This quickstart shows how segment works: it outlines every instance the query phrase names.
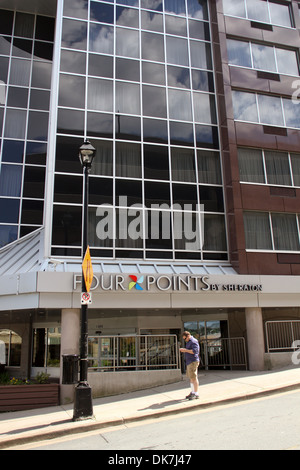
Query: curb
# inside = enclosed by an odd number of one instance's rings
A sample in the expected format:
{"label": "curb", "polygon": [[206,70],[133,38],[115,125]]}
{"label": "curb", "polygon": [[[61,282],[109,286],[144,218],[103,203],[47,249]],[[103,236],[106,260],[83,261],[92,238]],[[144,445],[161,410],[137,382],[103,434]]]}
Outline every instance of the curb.
{"label": "curb", "polygon": [[[39,433],[26,436],[15,437],[0,441],[0,450],[4,450],[14,446],[54,439],[68,435],[74,435],[99,429],[118,426],[150,419],[158,419],[165,416],[169,416],[203,409],[208,409],[214,407],[250,400],[294,390],[300,389],[300,383],[289,385],[278,388],[258,391],[244,395],[222,399],[205,403],[193,402],[190,406],[169,410],[163,410],[150,413],[146,413],[141,416],[131,416],[110,421],[100,422],[96,422],[94,418],[89,421],[76,422],[79,423],[74,428],[69,426],[58,430],[51,430],[47,429],[39,431]],[[54,423],[49,425],[45,425],[45,429],[58,424]],[[66,425],[71,424],[72,420],[66,420]]]}

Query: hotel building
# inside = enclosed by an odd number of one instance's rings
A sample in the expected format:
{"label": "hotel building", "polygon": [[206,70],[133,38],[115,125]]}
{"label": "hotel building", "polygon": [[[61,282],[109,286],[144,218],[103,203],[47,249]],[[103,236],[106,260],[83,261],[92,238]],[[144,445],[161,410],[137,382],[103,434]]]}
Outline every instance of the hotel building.
{"label": "hotel building", "polygon": [[[259,370],[292,363],[293,342],[300,339],[300,148],[299,5],[297,1],[235,0],[1,0],[0,13],[0,341],[5,344],[5,368],[24,378],[41,371],[62,378],[62,354],[78,354],[81,295],[83,177],[78,155],[81,144],[88,139],[97,151],[89,177],[88,238],[94,273],[89,310],[89,333],[90,377],[93,384],[103,372],[95,358],[115,348],[115,337],[129,338],[168,334],[180,342],[183,330],[188,330],[201,341],[202,368],[225,367]],[[137,364],[127,340],[125,353],[118,339],[118,355]],[[120,382],[121,371],[114,373],[116,382]]]}

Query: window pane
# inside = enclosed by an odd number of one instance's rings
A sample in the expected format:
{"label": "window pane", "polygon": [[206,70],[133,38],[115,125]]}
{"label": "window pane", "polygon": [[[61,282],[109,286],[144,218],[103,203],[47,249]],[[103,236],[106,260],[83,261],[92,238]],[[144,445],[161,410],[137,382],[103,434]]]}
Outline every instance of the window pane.
{"label": "window pane", "polygon": [[260,45],[256,44],[252,44],[253,64],[256,69],[264,70],[272,72],[276,72],[276,66],[275,61],[274,48]]}
{"label": "window pane", "polygon": [[289,5],[284,5],[270,1],[269,4],[270,13],[271,19],[271,23],[277,25],[285,26],[287,27],[291,27],[291,20],[290,16]]}
{"label": "window pane", "polygon": [[197,150],[198,173],[198,177],[199,183],[214,184],[222,184],[221,170],[220,163],[220,156],[218,152],[215,152],[203,150]]}
{"label": "window pane", "polygon": [[127,29],[121,28],[116,28],[116,51],[117,55],[138,58],[139,56],[139,32],[134,30]]}
{"label": "window pane", "polygon": [[152,31],[163,32],[163,15],[161,14],[146,11],[142,11],[141,13],[142,29],[144,29]]}
{"label": "window pane", "polygon": [[73,49],[86,50],[87,44],[87,23],[83,22],[66,19],[63,20],[62,43],[62,47]]}
{"label": "window pane", "polygon": [[71,110],[59,109],[58,112],[58,118],[57,129],[59,133],[73,134],[78,135],[83,135],[84,123],[84,112],[82,111]]}
{"label": "window pane", "polygon": [[[116,78],[118,79],[134,81],[139,81],[140,77],[140,65],[139,61],[135,60],[125,59],[121,58],[117,58],[116,61]],[[113,58],[108,58],[111,59]]]}
{"label": "window pane", "polygon": [[16,110],[12,109],[8,109],[6,114],[6,118],[4,136],[6,137],[24,139],[25,135],[26,125],[26,111]]}
{"label": "window pane", "polygon": [[0,179],[0,195],[3,196],[19,197],[21,188],[22,176],[22,165],[8,165],[2,164],[1,168]]}
{"label": "window pane", "polygon": [[258,0],[246,0],[247,6],[248,18],[252,20],[255,20],[261,22],[269,23],[268,4],[266,1]]}
{"label": "window pane", "polygon": [[234,2],[231,0],[223,0],[223,6],[225,15],[231,15],[240,17],[245,18],[246,16],[245,5],[245,1],[243,0],[234,0]]}
{"label": "window pane", "polygon": [[270,226],[269,217],[268,213],[246,212],[244,214],[244,224],[246,243],[246,249],[262,249],[271,250],[272,246]]}
{"label": "window pane", "polygon": [[55,202],[78,203],[82,203],[82,190],[83,182],[81,176],[59,175],[55,175],[54,199]]}
{"label": "window pane", "polygon": [[169,183],[168,183],[145,182],[145,203],[147,207],[150,207],[151,205],[164,204],[168,205],[170,208],[170,190]]}
{"label": "window pane", "polygon": [[[187,37],[187,26],[186,19],[173,16],[166,16],[166,33],[169,34],[173,34],[175,35]],[[201,30],[201,23],[197,22],[194,23],[196,23],[198,27],[198,31]]]}
{"label": "window pane", "polygon": [[85,104],[85,78],[71,75],[60,74],[59,99],[59,106],[62,106],[76,108],[84,108]]}
{"label": "window pane", "polygon": [[270,96],[262,95],[258,95],[258,101],[260,117],[260,122],[267,124],[283,126],[284,124],[282,109],[281,105],[281,101],[279,98]]}
{"label": "window pane", "polygon": [[91,3],[90,1],[90,20],[92,21],[96,21],[106,23],[113,23],[114,21],[114,9],[113,5],[108,5],[104,3],[97,3],[92,1]]}
{"label": "window pane", "polygon": [[202,93],[193,93],[194,107],[194,111],[195,121],[210,124],[216,124],[217,122],[215,104],[215,100],[214,96]]}
{"label": "window pane", "polygon": [[166,43],[167,59],[168,63],[178,65],[189,66],[188,54],[187,41],[184,39],[166,36]]}
{"label": "window pane", "polygon": [[16,141],[4,140],[3,143],[2,157],[2,161],[9,162],[19,163],[23,162],[24,145],[24,141]]}
{"label": "window pane", "polygon": [[288,185],[292,185],[291,179],[289,163],[288,154],[283,152],[279,152],[265,151],[265,156],[267,176],[268,182],[269,184]]}
{"label": "window pane", "polygon": [[115,110],[117,113],[136,114],[140,114],[140,86],[137,84],[128,83],[124,82],[115,82],[116,90],[116,95]]}
{"label": "window pane", "polygon": [[186,88],[190,89],[190,76],[189,69],[185,68],[170,66],[169,65],[167,70],[168,78],[168,85],[173,87]]}
{"label": "window pane", "polygon": [[116,118],[116,138],[124,140],[141,140],[141,122],[140,118],[121,115],[116,115],[115,120]]}
{"label": "window pane", "polygon": [[113,146],[112,142],[108,141],[96,140],[92,140],[92,144],[96,149],[96,156],[99,157],[94,159],[90,174],[92,175],[113,176]]}
{"label": "window pane", "polygon": [[228,60],[230,65],[235,65],[252,68],[250,49],[250,43],[236,40],[228,39],[227,42]]}
{"label": "window pane", "polygon": [[116,176],[137,178],[141,178],[142,174],[141,167],[141,150],[140,145],[135,144],[116,142]]}
{"label": "window pane", "polygon": [[112,111],[113,103],[113,83],[109,80],[105,80],[90,78],[88,81],[88,109],[103,111]]}
{"label": "window pane", "polygon": [[62,50],[61,55],[60,70],[66,72],[70,72],[82,74],[85,74],[86,70],[86,56],[84,53],[66,50]]}
{"label": "window pane", "polygon": [[134,28],[138,28],[139,26],[139,14],[138,10],[130,8],[126,8],[118,6],[116,8],[116,24],[123,26],[126,26]]}
{"label": "window pane", "polygon": [[172,148],[171,151],[172,180],[177,181],[196,182],[195,161],[194,151],[192,149]]}
{"label": "window pane", "polygon": [[76,2],[73,1],[75,0],[65,0],[64,3],[64,15],[67,16],[77,18],[87,19],[88,15],[88,0],[76,0]]}
{"label": "window pane", "polygon": [[110,114],[94,112],[87,112],[87,135],[94,137],[100,137],[113,138],[113,116]]}
{"label": "window pane", "polygon": [[150,119],[145,119],[147,118],[143,119],[143,134],[144,140],[145,142],[168,143],[168,134],[167,121],[162,120]]}
{"label": "window pane", "polygon": [[226,237],[225,224],[224,217],[219,215],[205,214],[204,219],[204,239],[203,250],[212,251],[226,251],[227,247],[226,246]]}
{"label": "window pane", "polygon": [[23,224],[27,224],[42,225],[43,221],[43,209],[44,203],[43,201],[33,200],[23,200],[22,205],[22,212],[21,223]]}
{"label": "window pane", "polygon": [[23,193],[23,197],[38,198],[44,198],[45,176],[45,167],[30,166],[26,166],[25,170],[24,179]]}
{"label": "window pane", "polygon": [[290,51],[282,49],[276,49],[276,53],[278,68],[278,72],[283,74],[298,75],[299,75],[299,70],[297,58],[296,54],[294,51]]}
{"label": "window pane", "polygon": [[159,62],[163,62],[165,57],[164,56],[164,39],[163,35],[158,34],[154,34],[146,32],[142,32],[142,59],[155,61]]}
{"label": "window pane", "polygon": [[264,171],[263,164],[262,154],[261,150],[249,149],[244,149],[240,148],[238,151],[239,166],[240,176],[241,181],[248,182],[265,183]]}
{"label": "window pane", "polygon": [[234,118],[237,120],[242,120],[250,122],[258,122],[258,115],[257,111],[256,98],[255,94],[236,91],[233,91],[233,98]]}
{"label": "window pane", "polygon": [[142,79],[144,83],[158,84],[165,85],[166,81],[165,80],[165,66],[161,64],[142,62]]}
{"label": "window pane", "polygon": [[190,41],[191,57],[191,66],[194,67],[204,69],[212,70],[212,62],[210,45],[206,43],[202,42]]}
{"label": "window pane", "polygon": [[297,227],[296,216],[292,214],[272,214],[272,221],[275,249],[282,250],[294,251],[298,251],[300,247],[299,242],[298,229]]}
{"label": "window pane", "polygon": [[297,104],[296,106],[291,99],[282,99],[284,111],[286,125],[287,127],[291,127],[300,128],[300,108]]}
{"label": "window pane", "polygon": [[199,19],[208,20],[207,0],[190,0],[187,2],[188,12],[188,16]]}
{"label": "window pane", "polygon": [[81,246],[81,235],[82,213],[81,207],[71,206],[56,206],[56,204],[53,208],[53,222],[52,243],[55,245],[62,245]]}
{"label": "window pane", "polygon": [[114,28],[111,26],[107,26],[91,23],[90,28],[89,46],[91,52],[95,52],[111,54],[113,53],[114,37]]}
{"label": "window pane", "polygon": [[37,140],[46,141],[48,136],[48,113],[44,113],[40,112],[30,111],[29,114],[28,123],[27,138],[30,140]]}
{"label": "window pane", "polygon": [[170,125],[170,140],[171,144],[176,145],[182,145],[193,146],[194,144],[194,138],[193,125],[189,123],[172,122],[171,120]]}
{"label": "window pane", "polygon": [[18,233],[18,227],[13,225],[2,225],[4,226],[0,226],[0,247],[4,246],[13,241],[17,239]]}
{"label": "window pane", "polygon": [[165,88],[153,87],[145,85],[143,87],[143,113],[147,116],[160,117],[167,118],[166,101],[166,93]]}
{"label": "window pane", "polygon": [[170,119],[173,119],[187,121],[192,121],[191,93],[189,91],[175,90],[169,89],[168,93],[169,99],[169,111]]}
{"label": "window pane", "polygon": [[17,12],[16,15],[14,34],[16,36],[31,38],[33,37],[34,21],[34,15],[32,15],[24,13]]}
{"label": "window pane", "polygon": [[29,85],[30,73],[30,68],[31,64],[30,61],[17,59],[12,59],[11,62],[10,78],[9,80],[10,84],[15,85],[23,86],[27,86]]}
{"label": "window pane", "polygon": [[300,154],[291,154],[291,160],[293,175],[294,183],[296,186],[300,186]]}
{"label": "window pane", "polygon": [[15,199],[1,198],[0,201],[0,222],[7,223],[18,223],[19,215],[19,207],[20,203],[19,199]]}
{"label": "window pane", "polygon": [[168,13],[178,14],[185,15],[186,13],[185,4],[185,0],[166,0],[164,1],[165,5],[165,11]]}
{"label": "window pane", "polygon": [[169,167],[168,148],[162,146],[144,145],[144,177],[147,179],[162,179],[169,180]]}

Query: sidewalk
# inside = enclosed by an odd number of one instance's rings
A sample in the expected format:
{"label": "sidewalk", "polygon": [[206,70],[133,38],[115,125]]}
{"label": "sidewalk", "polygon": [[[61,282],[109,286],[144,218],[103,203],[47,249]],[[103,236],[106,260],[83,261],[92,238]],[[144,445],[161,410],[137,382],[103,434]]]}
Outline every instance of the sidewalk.
{"label": "sidewalk", "polygon": [[43,409],[4,413],[0,413],[0,450],[13,446],[57,437],[112,426],[120,425],[144,419],[169,415],[186,411],[200,410],[205,407],[228,403],[239,400],[260,397],[267,394],[300,388],[300,368],[293,367],[272,371],[255,372],[247,371],[200,371],[199,376],[199,391],[200,399],[189,401],[184,398],[189,392],[189,382],[185,377],[180,382],[141,391],[109,397],[94,399],[93,404],[94,418],[73,423],[73,404],[69,405],[44,408]]}

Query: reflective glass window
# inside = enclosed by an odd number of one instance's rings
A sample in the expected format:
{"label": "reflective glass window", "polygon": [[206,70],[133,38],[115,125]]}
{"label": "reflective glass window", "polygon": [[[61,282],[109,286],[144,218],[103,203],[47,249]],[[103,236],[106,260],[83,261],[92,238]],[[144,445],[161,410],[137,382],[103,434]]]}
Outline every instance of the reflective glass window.
{"label": "reflective glass window", "polygon": [[88,0],[76,0],[76,2],[73,1],[75,0],[65,0],[64,3],[64,8],[63,12],[64,16],[67,16],[77,18],[87,19],[88,15]]}
{"label": "reflective glass window", "polygon": [[24,176],[23,197],[38,198],[44,198],[45,174],[45,167],[30,166],[26,166]]}
{"label": "reflective glass window", "polygon": [[87,112],[87,135],[97,137],[113,138],[113,118],[112,114],[101,113],[95,112]]}
{"label": "reflective glass window", "polygon": [[163,15],[161,14],[148,11],[142,11],[141,14],[141,25],[142,29],[151,30],[149,31],[163,32]]}
{"label": "reflective glass window", "polygon": [[78,135],[83,135],[84,131],[84,111],[71,110],[65,109],[58,109],[58,116],[57,129],[59,133],[73,134]]}
{"label": "reflective glass window", "polygon": [[116,138],[124,140],[141,140],[141,119],[136,117],[127,116],[116,114],[115,120],[116,120],[115,126],[116,128]]}
{"label": "reflective glass window", "polygon": [[252,48],[253,62],[254,68],[265,70],[272,72],[276,72],[276,66],[275,59],[274,48],[257,44],[252,44]]}
{"label": "reflective glass window", "polygon": [[17,239],[18,231],[18,227],[13,225],[2,225],[4,226],[0,226],[0,245],[1,247]]}
{"label": "reflective glass window", "polygon": [[169,166],[168,147],[157,146],[149,145],[144,145],[144,177],[147,179],[160,179],[169,180],[170,176],[169,171]]}
{"label": "reflective glass window", "polygon": [[46,164],[47,148],[47,143],[28,142],[26,148],[26,163],[33,164],[37,164],[44,165]]}
{"label": "reflective glass window", "polygon": [[188,53],[187,40],[179,38],[168,36],[166,38],[166,45],[167,61],[171,64],[186,66],[189,66]]}
{"label": "reflective glass window", "polygon": [[29,224],[42,225],[43,221],[43,209],[44,205],[43,201],[31,200],[23,200],[22,206],[22,210],[21,223],[24,224]]}
{"label": "reflective glass window", "polygon": [[197,68],[212,70],[212,62],[210,46],[208,43],[192,41],[190,41],[191,57],[191,66]]}
{"label": "reflective glass window", "polygon": [[194,109],[194,113],[195,121],[210,124],[210,123],[215,124],[217,123],[216,111],[215,102],[215,96],[203,93],[194,93],[193,95]]}
{"label": "reflective glass window", "polygon": [[10,54],[11,46],[11,38],[9,37],[1,36],[0,39],[0,53],[4,55],[8,55]]}
{"label": "reflective glass window", "polygon": [[171,148],[171,158],[172,176],[172,180],[175,181],[196,182],[196,176],[195,159],[194,150],[190,149],[183,148],[179,148],[173,147],[175,148]]}
{"label": "reflective glass window", "polygon": [[105,111],[112,111],[113,103],[113,82],[109,80],[106,80],[90,78],[88,80],[88,101],[87,105],[88,109],[94,110]]}
{"label": "reflective glass window", "polygon": [[4,10],[0,10],[0,33],[3,34],[7,34],[11,35],[12,33],[13,20],[14,16],[14,12],[12,11]]}
{"label": "reflective glass window", "polygon": [[51,87],[51,81],[52,65],[49,63],[38,61],[33,61],[32,76],[31,86],[33,87],[50,89]]}
{"label": "reflective glass window", "polygon": [[165,20],[166,22],[166,33],[186,37],[187,35],[187,26],[186,19],[178,17],[172,16],[166,16]]}
{"label": "reflective glass window", "polygon": [[144,118],[143,121],[143,137],[145,142],[168,143],[168,134],[167,121],[154,119],[150,119]]}
{"label": "reflective glass window", "polygon": [[214,78],[212,73],[200,70],[192,70],[192,88],[195,90],[214,92]]}
{"label": "reflective glass window", "polygon": [[194,146],[194,138],[193,125],[189,123],[171,122],[170,123],[170,140],[171,144],[176,145]]}
{"label": "reflective glass window", "polygon": [[269,7],[271,23],[277,25],[288,27],[291,27],[291,25],[290,6],[287,4],[282,4],[275,2],[270,1],[269,3]]}
{"label": "reflective glass window", "polygon": [[89,200],[90,204],[106,204],[113,205],[113,178],[102,178],[91,176],[89,179]]}
{"label": "reflective glass window", "polygon": [[113,176],[113,144],[111,141],[95,140],[91,140],[92,145],[96,148],[96,158],[94,159],[90,174],[92,175]]}
{"label": "reflective glass window", "polygon": [[78,150],[82,143],[82,138],[67,137],[59,136],[58,135],[56,145],[56,163],[55,170],[59,172],[78,173],[82,174],[82,168],[78,157]]}
{"label": "reflective glass window", "polygon": [[267,23],[269,22],[268,3],[264,1],[260,0],[247,0],[247,7],[248,17],[249,19]]}
{"label": "reflective glass window", "polygon": [[182,15],[186,15],[186,13],[185,0],[164,0],[165,10],[165,12],[175,14]]}
{"label": "reflective glass window", "polygon": [[55,19],[53,18],[38,15],[36,21],[36,23],[35,38],[41,40],[50,41],[54,41],[55,25]]}
{"label": "reflective glass window", "polygon": [[60,74],[59,94],[59,98],[58,102],[59,106],[69,107],[76,108],[84,108],[85,104],[85,78],[80,76]]}
{"label": "reflective glass window", "polygon": [[44,59],[50,61],[52,61],[53,55],[53,44],[51,44],[44,42],[39,41],[35,41],[34,46],[34,57],[40,59]]}
{"label": "reflective glass window", "polygon": [[58,205],[53,205],[53,222],[52,243],[55,245],[77,246],[81,246],[81,234],[82,216],[82,212],[81,207],[69,205],[68,206]]}
{"label": "reflective glass window", "polygon": [[68,19],[64,19],[63,22],[62,41],[61,43],[62,47],[73,49],[86,50],[87,42],[87,23]]}
{"label": "reflective glass window", "polygon": [[19,197],[21,188],[22,176],[22,165],[13,165],[1,164],[0,181],[0,195],[2,196]]}
{"label": "reflective glass window", "polygon": [[142,79],[144,83],[158,84],[165,85],[166,82],[165,77],[165,66],[161,64],[145,62],[142,62]]}
{"label": "reflective glass window", "polygon": [[96,52],[101,53],[112,54],[114,45],[114,30],[113,26],[99,25],[101,24],[91,23],[90,25],[89,48],[90,52]]}
{"label": "reflective glass window", "polygon": [[151,10],[158,11],[162,11],[163,9],[163,1],[161,0],[141,0],[141,7],[144,8]]}
{"label": "reflective glass window", "polygon": [[0,222],[5,223],[18,223],[19,215],[19,207],[20,203],[19,199],[0,198]]}
{"label": "reflective glass window", "polygon": [[121,142],[116,142],[116,176],[122,177],[135,178],[142,178],[141,159],[141,149],[140,145],[136,144],[127,143]]}
{"label": "reflective glass window", "polygon": [[30,95],[30,100],[29,107],[32,109],[49,110],[50,100],[50,93],[49,91],[41,90],[36,90],[32,89]]}
{"label": "reflective glass window", "polygon": [[12,86],[8,88],[7,101],[7,106],[11,107],[26,108],[27,108],[28,100],[28,89],[26,88],[12,87]]}
{"label": "reflective glass window", "polygon": [[188,91],[170,89],[168,90],[169,106],[169,113],[170,119],[175,119],[185,121],[191,121],[192,119],[191,93]]}
{"label": "reflective glass window", "polygon": [[25,135],[26,127],[26,111],[24,110],[7,109],[6,116],[4,133],[4,137],[24,139]]}
{"label": "reflective glass window", "polygon": [[86,68],[86,56],[84,53],[67,50],[62,50],[61,53],[60,70],[64,72],[71,72],[81,74],[85,74]]}
{"label": "reflective glass window", "polygon": [[251,56],[250,49],[250,43],[248,42],[230,39],[228,39],[227,44],[228,58],[229,64],[234,65],[242,66],[251,68],[252,66]]}
{"label": "reflective glass window", "polygon": [[166,101],[166,92],[165,88],[148,86],[143,84],[142,90],[143,96],[143,111],[146,116],[160,117],[167,118]]}
{"label": "reflective glass window", "polygon": [[220,162],[220,156],[218,152],[215,152],[203,150],[197,150],[198,175],[198,179],[199,183],[214,184],[221,184],[222,180]]}
{"label": "reflective glass window", "polygon": [[11,140],[3,140],[2,159],[2,161],[8,162],[21,163],[23,160],[24,147],[24,143],[23,141]]}
{"label": "reflective glass window", "polygon": [[196,136],[196,146],[201,147],[215,149],[219,147],[218,130],[218,128],[216,127],[205,125],[200,125],[196,124],[195,126]]}
{"label": "reflective glass window", "polygon": [[205,0],[188,0],[187,2],[188,12],[188,16],[198,19],[203,20],[208,20],[208,14],[207,1]]}
{"label": "reflective glass window", "polygon": [[36,140],[47,141],[48,135],[48,121],[49,117],[48,113],[43,112],[29,111],[28,123],[27,138],[30,140]]}
{"label": "reflective glass window", "polygon": [[82,203],[82,196],[83,180],[81,176],[63,175],[55,175],[54,192],[54,202],[78,203]]}
{"label": "reflective glass window", "polygon": [[12,59],[11,61],[11,65],[9,82],[11,85],[28,86],[29,86],[31,61],[26,60],[16,59]]}
{"label": "reflective glass window", "polygon": [[258,102],[260,118],[260,122],[266,124],[283,126],[284,122],[282,110],[281,100],[276,97],[264,95],[258,95]]}
{"label": "reflective glass window", "polygon": [[115,108],[116,112],[120,113],[133,114],[140,114],[140,86],[137,84],[116,81],[115,85],[116,89],[115,104]]}
{"label": "reflective glass window", "polygon": [[295,51],[288,51],[290,50],[276,48],[275,51],[277,62],[278,69],[278,73],[294,75],[299,75],[299,68],[298,63],[297,56]]}
{"label": "reflective glass window", "polygon": [[139,11],[136,9],[128,8],[117,6],[116,9],[116,24],[122,26],[126,26],[134,28],[138,28],[139,26]]}
{"label": "reflective glass window", "polygon": [[258,114],[255,94],[236,91],[233,91],[233,100],[234,118],[238,120],[242,120],[254,122],[258,122]]}
{"label": "reflective glass window", "polygon": [[204,241],[203,250],[212,251],[226,251],[227,247],[226,238],[226,234],[224,216],[220,215],[210,214],[205,214],[204,219]]}
{"label": "reflective glass window", "polygon": [[164,39],[163,35],[155,34],[146,32],[142,32],[142,58],[146,60],[151,60],[159,62],[164,62]]}
{"label": "reflective glass window", "polygon": [[284,110],[285,122],[287,127],[291,127],[300,128],[300,111],[299,106],[295,105],[291,99],[282,99],[283,106]]}
{"label": "reflective glass window", "polygon": [[12,55],[16,57],[30,58],[31,57],[33,44],[32,40],[14,38],[13,40]]}
{"label": "reflective glass window", "polygon": [[88,74],[91,76],[96,76],[109,78],[113,78],[113,58],[109,56],[94,54],[89,54],[88,69]]}
{"label": "reflective glass window", "polygon": [[114,7],[115,6],[106,4],[106,3],[90,1],[90,20],[92,21],[96,21],[106,23],[113,23],[114,21]]}
{"label": "reflective glass window", "polygon": [[140,77],[140,65],[139,61],[129,59],[117,58],[116,61],[116,78],[119,79],[134,81],[139,81]]}
{"label": "reflective glass window", "polygon": [[223,191],[221,187],[199,185],[200,204],[204,204],[204,212],[224,212],[223,195]]}
{"label": "reflective glass window", "polygon": [[125,206],[125,205],[130,206],[134,204],[142,204],[142,182],[134,180],[116,179],[115,186],[115,191],[116,205]]}
{"label": "reflective glass window", "polygon": [[209,27],[208,23],[191,20],[189,20],[189,34],[190,38],[205,40],[209,41],[210,39]]}
{"label": "reflective glass window", "polygon": [[178,67],[172,66],[168,66],[167,72],[168,76],[168,85],[170,86],[182,88],[190,88],[190,74],[189,69],[185,68]]}
{"label": "reflective glass window", "polygon": [[28,14],[26,13],[16,12],[15,26],[14,31],[14,35],[17,36],[27,38],[33,38],[34,26],[34,15]]}
{"label": "reflective glass window", "polygon": [[122,28],[116,28],[116,51],[117,55],[128,57],[139,58],[139,32],[135,30],[128,29]]}
{"label": "reflective glass window", "polygon": [[[174,184],[173,182],[172,187],[173,204],[179,205],[182,209],[192,210],[196,211],[196,206],[198,202],[197,197],[197,189],[196,185]],[[189,207],[183,207],[187,205]]]}
{"label": "reflective glass window", "polygon": [[146,181],[144,185],[145,189],[145,203],[148,208],[152,205],[163,204],[167,204],[170,208],[170,187],[169,183],[147,182]]}

